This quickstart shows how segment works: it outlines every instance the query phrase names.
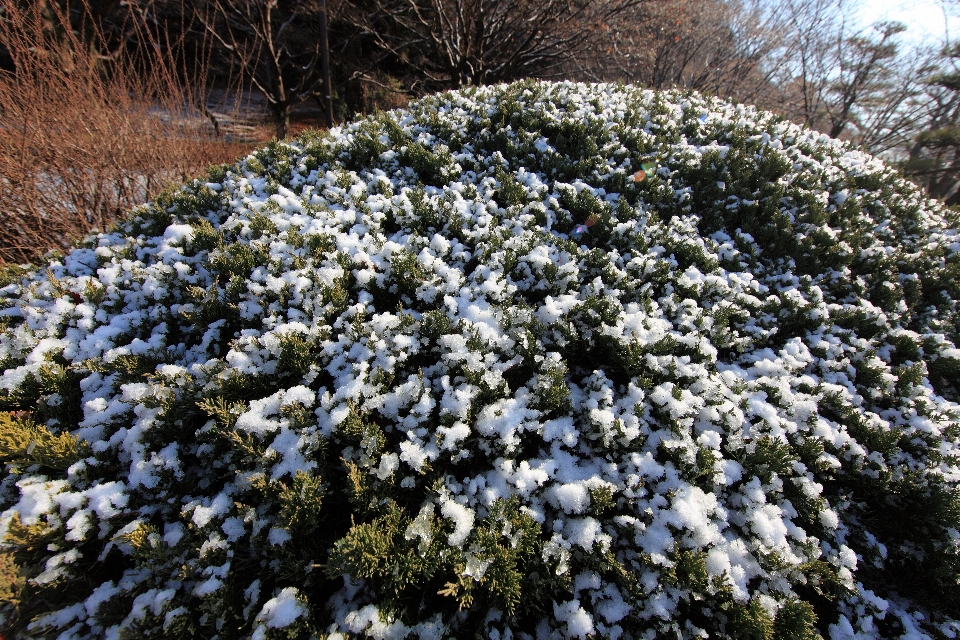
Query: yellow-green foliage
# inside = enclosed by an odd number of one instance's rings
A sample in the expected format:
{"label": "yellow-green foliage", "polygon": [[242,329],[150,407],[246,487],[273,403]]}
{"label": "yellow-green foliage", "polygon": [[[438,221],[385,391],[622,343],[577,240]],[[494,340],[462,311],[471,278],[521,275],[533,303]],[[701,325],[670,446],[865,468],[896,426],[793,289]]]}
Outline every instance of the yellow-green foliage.
{"label": "yellow-green foliage", "polygon": [[54,470],[64,470],[76,462],[90,455],[90,451],[87,444],[69,433],[53,434],[48,429],[29,420],[16,417],[7,412],[0,412],[0,462],[24,466],[37,464]]}
{"label": "yellow-green foliage", "polygon": [[13,553],[6,551],[0,551],[0,603],[6,603],[7,607],[15,608],[19,600],[19,595],[25,584],[25,579],[16,562]]}
{"label": "yellow-green foliage", "polygon": [[[39,573],[44,553],[56,534],[56,530],[42,523],[27,525],[22,523],[19,514],[15,512],[8,522],[7,535],[3,538],[0,553],[0,632],[5,633],[29,621],[33,611],[46,606],[42,598],[36,598],[28,579],[35,576]],[[29,618],[24,622],[23,617]]]}

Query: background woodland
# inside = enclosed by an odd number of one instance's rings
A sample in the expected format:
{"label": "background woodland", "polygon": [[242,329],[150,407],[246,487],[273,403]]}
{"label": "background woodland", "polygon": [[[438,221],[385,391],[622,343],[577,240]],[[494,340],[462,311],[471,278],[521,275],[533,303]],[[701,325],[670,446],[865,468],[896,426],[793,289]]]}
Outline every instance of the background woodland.
{"label": "background woodland", "polygon": [[306,127],[325,125],[321,25],[327,23],[334,120],[404,105],[414,97],[446,89],[531,78],[629,82],[656,89],[679,87],[753,104],[843,140],[896,164],[931,196],[960,204],[960,45],[946,41],[908,48],[904,25],[891,21],[856,29],[848,19],[856,5],[843,0],[371,0],[61,0],[0,0],[0,264],[34,263],[49,249],[63,250],[92,229],[106,229],[124,211],[214,164],[229,162],[274,137],[282,139]]}

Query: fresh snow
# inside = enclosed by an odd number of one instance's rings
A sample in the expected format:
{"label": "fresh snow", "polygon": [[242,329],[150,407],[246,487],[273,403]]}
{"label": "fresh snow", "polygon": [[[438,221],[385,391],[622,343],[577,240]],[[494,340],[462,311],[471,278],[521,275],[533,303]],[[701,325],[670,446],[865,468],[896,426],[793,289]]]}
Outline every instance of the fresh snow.
{"label": "fresh snow", "polygon": [[[871,523],[860,488],[911,478],[956,490],[960,481],[960,407],[950,371],[960,371],[955,273],[960,256],[956,219],[873,157],[754,109],[688,94],[603,85],[529,83],[448,93],[314,137],[275,144],[181,194],[205,205],[150,205],[46,268],[0,290],[0,394],[32,394],[34,415],[89,442],[91,454],[61,474],[42,466],[8,464],[0,488],[0,536],[18,521],[53,532],[33,584],[76,584],[75,600],[30,622],[25,638],[176,634],[189,621],[216,638],[226,606],[245,636],[436,638],[476,633],[499,638],[736,637],[726,611],[753,606],[770,618],[824,587],[831,594],[817,627],[831,639],[957,637],[960,618],[882,580],[889,558],[921,560],[925,552]],[[404,512],[389,555],[374,562],[367,576],[326,574],[330,548],[354,525],[382,526],[391,504]],[[500,568],[483,539],[522,556],[524,588],[542,586],[551,599],[513,616],[492,595]],[[398,574],[382,564],[401,561],[446,567],[427,584],[407,583],[402,597],[387,604],[379,588]],[[480,612],[436,592],[446,585],[471,584]],[[960,554],[960,535],[940,527],[938,554]],[[534,554],[521,545],[520,515],[538,527]],[[633,182],[641,162],[657,161],[656,177]],[[100,561],[118,563],[108,579],[83,568]],[[52,371],[66,372],[71,385],[36,384]],[[505,503],[517,506],[512,522],[491,516]],[[303,515],[316,499],[321,486],[319,524]],[[358,499],[346,487],[354,481],[374,488]],[[583,234],[572,233],[592,213],[599,221]]]}

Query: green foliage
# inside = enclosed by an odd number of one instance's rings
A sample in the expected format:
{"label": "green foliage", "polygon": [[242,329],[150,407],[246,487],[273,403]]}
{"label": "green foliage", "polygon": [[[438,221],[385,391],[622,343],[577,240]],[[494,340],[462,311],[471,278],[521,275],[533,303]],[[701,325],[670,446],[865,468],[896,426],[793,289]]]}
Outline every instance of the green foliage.
{"label": "green foliage", "polygon": [[[534,610],[544,604],[550,593],[535,593],[533,580],[538,576],[547,577],[549,570],[541,560],[543,543],[540,538],[540,526],[530,515],[520,512],[516,500],[499,500],[491,506],[490,513],[477,528],[471,549],[480,563],[489,563],[481,577],[473,575],[467,581],[462,571],[457,571],[459,588],[456,596],[462,607],[469,604],[474,598],[480,598],[485,607],[493,606],[512,616],[524,610]],[[458,562],[455,569],[461,569]]]}
{"label": "green foliage", "polygon": [[266,145],[248,156],[243,162],[244,167],[251,173],[265,176],[275,184],[289,185],[294,167],[292,160],[292,149],[281,141],[273,140]]}
{"label": "green foliage", "polygon": [[232,277],[245,278],[257,265],[262,263],[266,253],[263,248],[240,242],[236,242],[225,246],[221,250],[211,257],[211,266],[223,275],[227,279]]}
{"label": "green foliage", "polygon": [[499,169],[496,176],[500,186],[497,193],[502,205],[506,207],[525,204],[526,200],[526,190],[511,176]]}
{"label": "green foliage", "polygon": [[30,272],[28,267],[16,265],[5,265],[0,266],[0,289],[14,283],[19,283],[22,277],[26,275]]}
{"label": "green foliage", "polygon": [[759,600],[753,598],[748,604],[742,605],[738,603],[734,604],[730,607],[727,631],[730,637],[747,640],[774,640],[775,624],[769,613],[763,607]]}
{"label": "green foliage", "polygon": [[790,601],[783,604],[777,612],[774,624],[772,637],[778,640],[822,640],[816,629],[817,617],[812,607],[809,603],[801,601]]}
{"label": "green foliage", "polygon": [[415,173],[423,184],[437,186],[444,182],[454,161],[447,149],[429,149],[420,142],[413,142],[401,149],[400,157],[402,163],[412,168]]}
{"label": "green foliage", "polygon": [[[385,514],[368,523],[354,525],[347,534],[334,545],[327,564],[328,575],[335,577],[345,574],[353,577],[372,580],[386,599],[387,609],[401,609],[403,600],[423,596],[422,585],[428,584],[440,567],[440,547],[429,542],[426,550],[420,550],[406,538],[405,532],[410,520],[396,504],[388,502],[383,510]],[[433,525],[432,518],[426,525],[432,529]]]}
{"label": "green foliage", "polygon": [[69,367],[51,362],[43,364],[35,371],[28,374],[20,387],[12,392],[4,390],[0,393],[0,411],[34,411],[33,418],[38,422],[55,421],[63,425],[71,425],[76,423],[79,411],[80,390],[78,384],[82,374],[79,368]]}
{"label": "green foliage", "polygon": [[954,624],[957,598],[956,524],[960,519],[956,343],[960,266],[949,215],[923,200],[888,168],[785,122],[696,94],[651,94],[632,87],[555,85],[532,81],[429,98],[411,108],[268,147],[198,183],[171,192],[40,274],[20,273],[0,291],[2,378],[0,413],[0,523],[8,532],[0,551],[0,590],[15,635],[103,637],[321,637],[325,634],[410,637],[698,637],[817,640],[845,615],[857,629],[891,635],[906,608],[922,609],[924,634]]}
{"label": "green foliage", "polygon": [[219,195],[200,181],[196,181],[184,187],[171,187],[157,196],[152,203],[136,210],[129,223],[121,222],[121,228],[130,225],[129,233],[152,233],[161,232],[176,218],[186,220],[195,217],[203,217],[221,208]]}
{"label": "green foliage", "polygon": [[411,297],[415,295],[417,289],[424,280],[425,272],[419,264],[416,255],[405,249],[401,249],[393,254],[390,259],[390,271],[395,284],[391,286],[391,293]]}
{"label": "green foliage", "polygon": [[298,535],[308,535],[322,525],[323,522],[320,511],[326,487],[321,479],[299,469],[294,475],[293,482],[291,486],[282,490],[279,496],[280,510],[278,516],[278,523],[283,527]]}
{"label": "green foliage", "polygon": [[207,398],[197,402],[197,406],[205,413],[216,420],[219,425],[226,431],[232,430],[238,417],[246,408],[245,403],[237,402],[230,403],[226,396],[218,396]]}
{"label": "green foliage", "polygon": [[537,388],[538,408],[547,414],[554,413],[558,415],[564,414],[570,407],[570,391],[566,384],[565,378],[567,371],[565,366],[561,363],[553,363],[537,375]]}
{"label": "green foliage", "polygon": [[282,335],[280,342],[280,353],[277,364],[277,375],[288,375],[299,378],[307,372],[314,361],[311,352],[311,343],[301,335],[293,332]]}
{"label": "green foliage", "polygon": [[387,604],[387,608],[413,620],[420,609],[432,596],[427,585],[442,584],[436,594],[459,611],[480,611],[495,607],[512,618],[526,611],[536,611],[549,601],[550,569],[543,564],[539,525],[528,515],[520,513],[514,501],[500,500],[495,503],[461,550],[447,548],[443,542],[446,532],[431,508],[422,510],[416,518],[411,518],[393,502],[385,503],[385,514],[368,523],[354,525],[346,535],[336,543],[327,564],[327,571],[332,576],[347,574],[353,577],[371,580]]}

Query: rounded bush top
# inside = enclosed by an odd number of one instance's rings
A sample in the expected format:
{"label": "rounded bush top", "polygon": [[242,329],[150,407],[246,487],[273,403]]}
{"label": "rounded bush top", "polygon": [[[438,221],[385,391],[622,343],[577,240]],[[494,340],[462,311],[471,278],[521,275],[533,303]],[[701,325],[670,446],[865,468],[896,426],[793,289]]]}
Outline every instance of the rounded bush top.
{"label": "rounded bush top", "polygon": [[960,634],[960,501],[958,497],[960,240],[955,217],[875,158],[763,112],[686,92],[655,93],[625,86],[527,82],[437,95],[409,107],[269,147],[133,212],[119,227],[0,291],[0,408],[10,411],[0,431],[2,560],[25,576],[1,615],[24,637],[253,637],[727,638],[906,637]]}

